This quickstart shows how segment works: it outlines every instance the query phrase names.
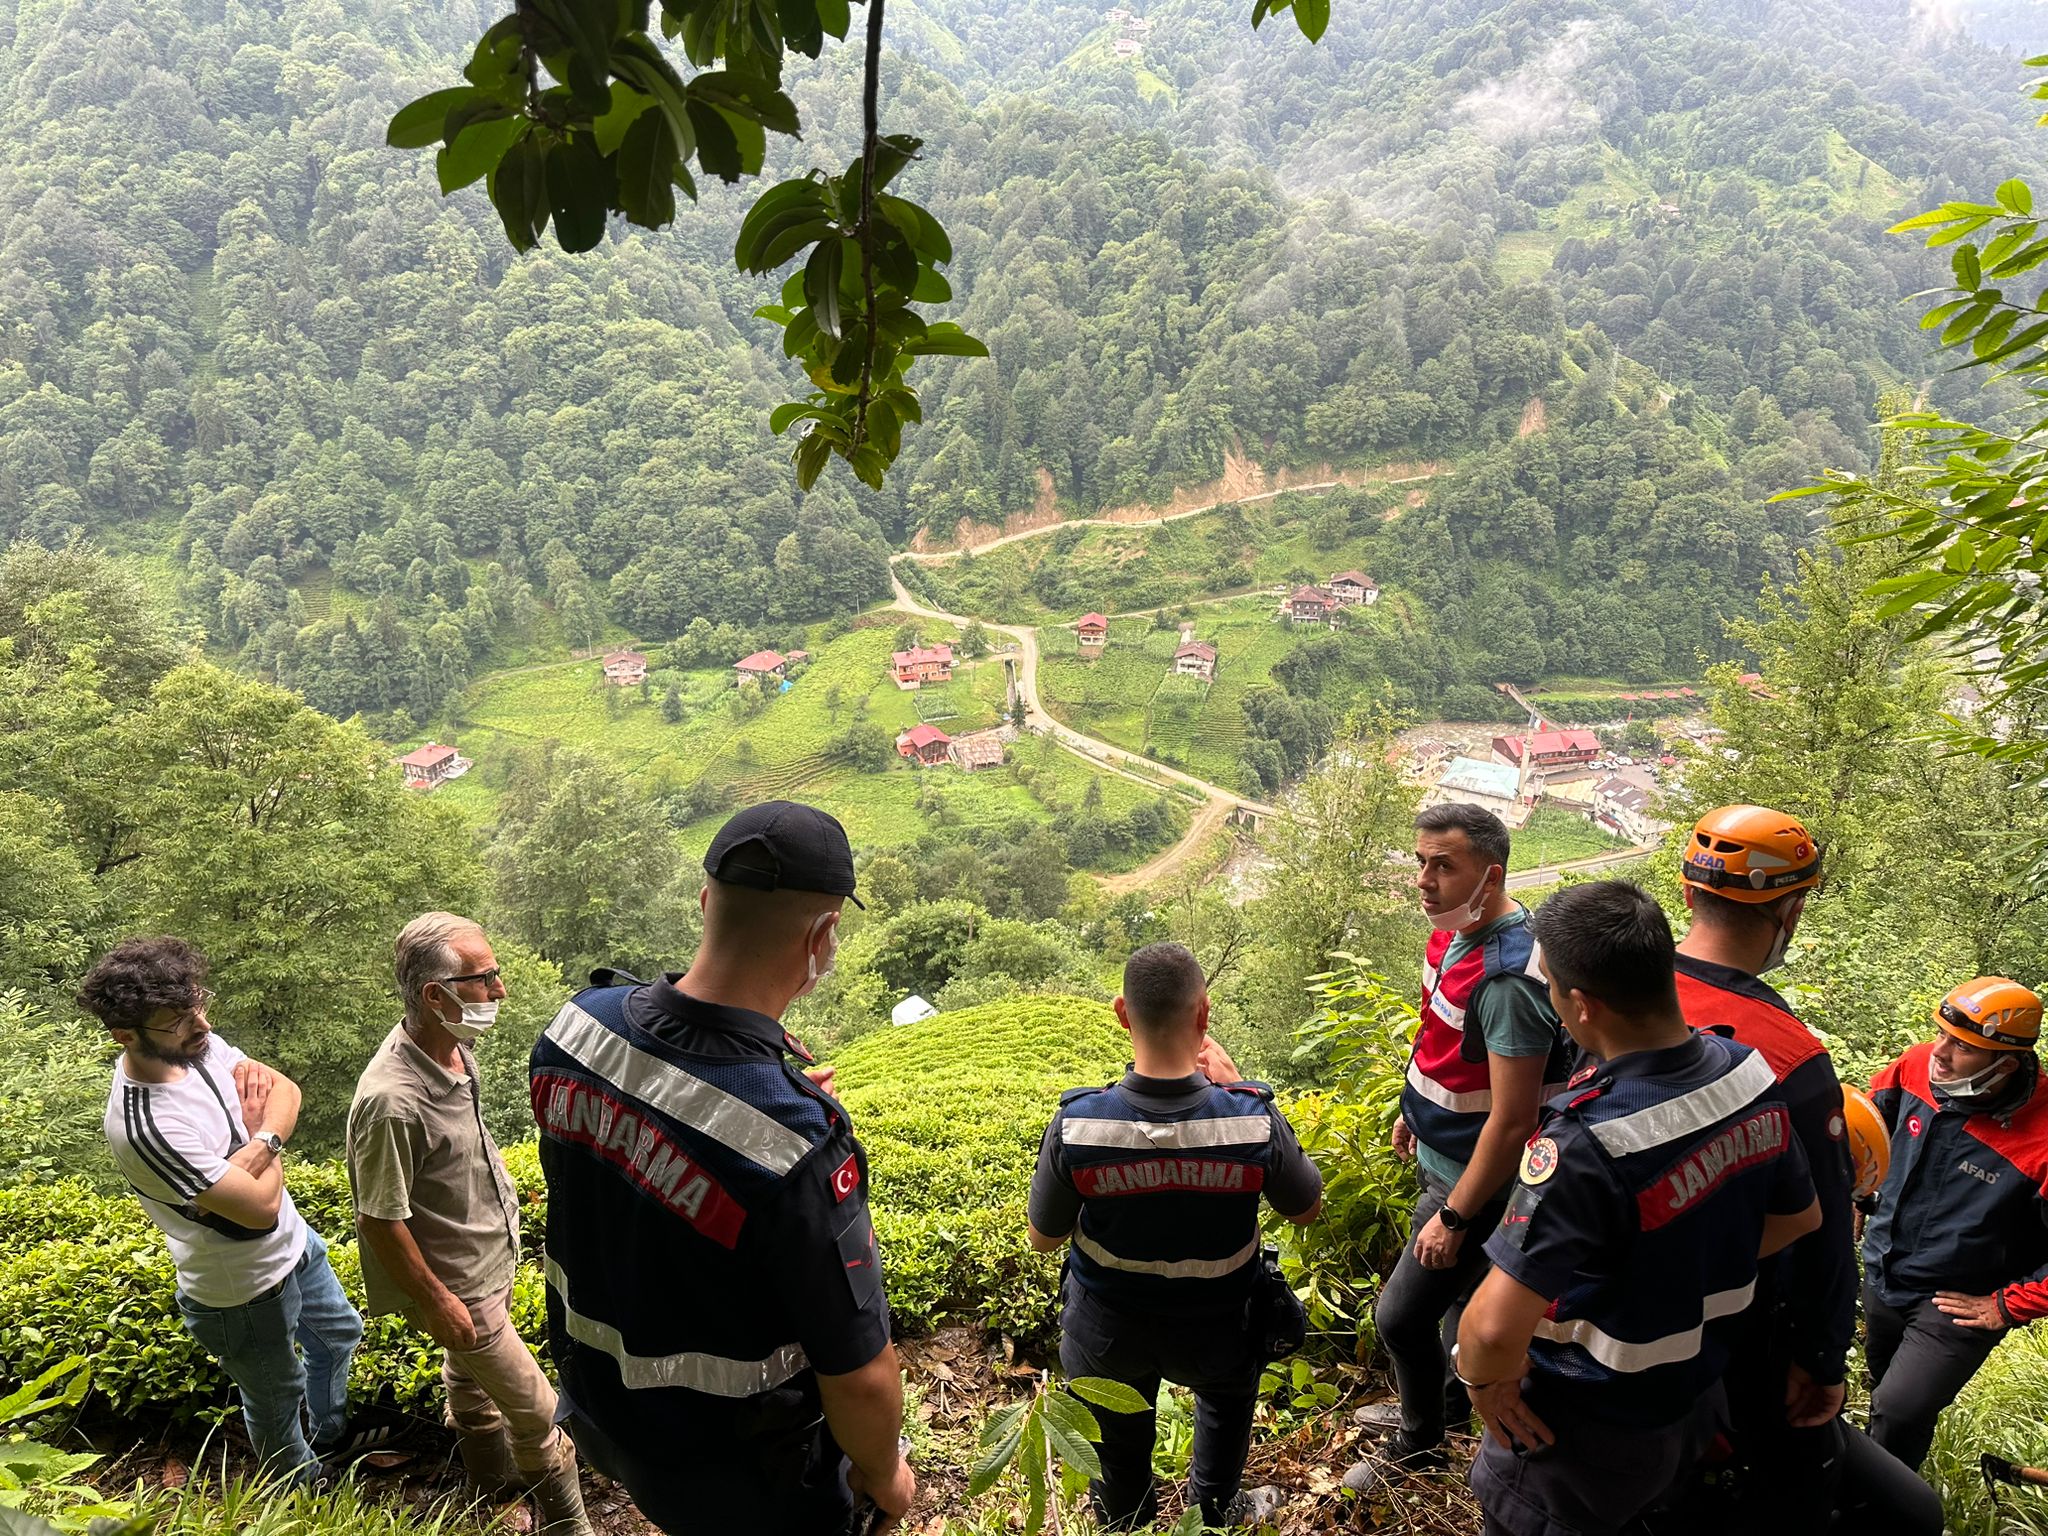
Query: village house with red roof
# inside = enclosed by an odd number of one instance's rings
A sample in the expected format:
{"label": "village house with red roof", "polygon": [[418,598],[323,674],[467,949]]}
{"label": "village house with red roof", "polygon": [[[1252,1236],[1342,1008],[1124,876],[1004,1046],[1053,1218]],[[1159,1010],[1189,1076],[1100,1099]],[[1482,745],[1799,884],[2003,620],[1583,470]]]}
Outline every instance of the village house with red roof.
{"label": "village house with red roof", "polygon": [[941,729],[928,723],[921,723],[906,730],[896,738],[896,747],[900,755],[916,762],[921,766],[937,766],[948,761],[952,739]]}
{"label": "village house with red roof", "polygon": [[892,652],[892,666],[894,678],[900,689],[916,689],[929,682],[944,682],[950,680],[954,663],[953,648],[949,643],[932,646],[915,646],[908,650]]}

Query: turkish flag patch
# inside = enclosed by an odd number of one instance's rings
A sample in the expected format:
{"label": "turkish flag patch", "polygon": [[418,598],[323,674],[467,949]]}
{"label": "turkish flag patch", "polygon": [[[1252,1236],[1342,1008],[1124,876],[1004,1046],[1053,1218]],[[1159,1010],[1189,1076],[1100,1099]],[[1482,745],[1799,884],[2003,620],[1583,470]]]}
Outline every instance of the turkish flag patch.
{"label": "turkish flag patch", "polygon": [[856,1155],[851,1155],[836,1169],[832,1177],[832,1185],[836,1203],[843,1203],[859,1186],[860,1179]]}

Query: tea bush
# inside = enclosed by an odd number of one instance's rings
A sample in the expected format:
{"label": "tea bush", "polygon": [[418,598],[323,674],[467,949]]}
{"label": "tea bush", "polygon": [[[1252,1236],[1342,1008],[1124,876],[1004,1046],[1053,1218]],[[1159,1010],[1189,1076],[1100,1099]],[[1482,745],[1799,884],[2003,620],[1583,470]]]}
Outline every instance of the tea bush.
{"label": "tea bush", "polygon": [[900,1327],[922,1330],[946,1318],[974,1319],[1016,1335],[1045,1338],[1054,1324],[1059,1257],[1030,1254],[1024,1242],[1028,1189],[1043,1132],[1065,1088],[1115,1081],[1128,1060],[1128,1042],[1107,1006],[1078,997],[1023,996],[865,1035],[838,1054],[836,1087],[869,1154],[876,1222],[892,1308]]}
{"label": "tea bush", "polygon": [[[231,1383],[182,1327],[174,1299],[175,1275],[167,1247],[133,1195],[102,1195],[78,1180],[0,1188],[0,1314],[9,1324],[0,1334],[0,1383],[24,1380],[76,1353],[91,1358],[95,1391],[118,1411],[164,1413],[173,1418],[220,1416],[233,1406]],[[352,1390],[368,1398],[387,1386],[402,1407],[432,1408],[439,1391],[440,1348],[397,1316],[366,1318],[365,1338],[351,1365]],[[346,1172],[340,1163],[288,1163],[293,1198],[311,1226],[327,1239],[330,1264],[358,1310],[364,1303]],[[524,1264],[515,1278],[511,1312],[523,1338],[538,1352],[544,1333],[543,1287],[537,1267]],[[526,1208],[526,1236],[537,1240],[544,1222],[536,1150],[529,1145],[510,1149],[505,1157]]]}

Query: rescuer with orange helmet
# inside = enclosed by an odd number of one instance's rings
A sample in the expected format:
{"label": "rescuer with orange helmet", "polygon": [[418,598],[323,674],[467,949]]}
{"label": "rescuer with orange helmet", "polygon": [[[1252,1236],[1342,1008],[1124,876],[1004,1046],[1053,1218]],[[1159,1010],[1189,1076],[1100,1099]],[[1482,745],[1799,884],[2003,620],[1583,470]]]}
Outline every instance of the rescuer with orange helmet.
{"label": "rescuer with orange helmet", "polygon": [[1752,805],[1728,805],[1702,815],[1687,839],[1681,867],[1684,898],[1693,919],[1677,953],[1678,996],[1686,1021],[1696,1029],[1721,1029],[1768,1060],[1802,1146],[1822,1210],[1822,1225],[1761,1268],[1754,1302],[1745,1310],[1727,1381],[1735,1439],[1750,1469],[1746,1482],[1764,1526],[1802,1530],[1825,1518],[1834,1435],[1826,1430],[1845,1399],[1847,1351],[1854,1337],[1857,1288],[1853,1227],[1853,1183],[1842,1089],[1825,1046],[1761,976],[1780,965],[1822,872],[1822,850],[1802,822],[1786,812]]}
{"label": "rescuer with orange helmet", "polygon": [[1890,1129],[1891,1161],[1864,1237],[1867,1356],[1873,1380],[1870,1435],[1908,1465],[1917,1467],[1930,1447],[1937,1421],[2008,1330],[2048,1315],[2048,1094],[2038,1092],[2042,1001],[2035,991],[2005,977],[1979,977],[1953,988],[1932,1011],[1937,1033],[1876,1075],[1871,1092]]}

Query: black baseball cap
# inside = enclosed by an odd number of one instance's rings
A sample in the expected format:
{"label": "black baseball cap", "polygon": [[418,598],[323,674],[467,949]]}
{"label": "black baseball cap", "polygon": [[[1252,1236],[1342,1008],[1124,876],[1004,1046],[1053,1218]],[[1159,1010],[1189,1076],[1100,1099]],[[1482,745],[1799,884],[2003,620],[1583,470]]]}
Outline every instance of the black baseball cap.
{"label": "black baseball cap", "polygon": [[865,909],[855,892],[855,870],[849,841],[841,823],[822,809],[779,799],[750,807],[731,817],[715,836],[705,855],[703,868],[714,880],[759,890],[802,890],[843,896]]}

